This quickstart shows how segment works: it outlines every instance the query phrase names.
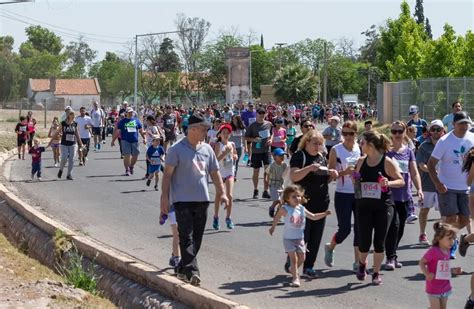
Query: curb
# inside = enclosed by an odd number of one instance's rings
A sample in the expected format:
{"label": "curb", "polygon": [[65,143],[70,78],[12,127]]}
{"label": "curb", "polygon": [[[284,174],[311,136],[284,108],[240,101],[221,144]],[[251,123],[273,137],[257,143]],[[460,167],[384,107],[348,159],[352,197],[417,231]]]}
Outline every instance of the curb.
{"label": "curb", "polygon": [[[0,184],[0,197],[6,200],[10,207],[19,213],[28,221],[49,235],[53,236],[58,229],[64,231],[71,239],[81,253],[86,257],[90,259],[94,259],[99,264],[127,278],[163,294],[163,295],[187,305],[197,308],[232,308],[245,309],[250,307],[245,306],[224,298],[206,290],[183,282],[175,277],[166,273],[152,265],[146,263],[86,236],[78,235],[66,226],[52,219],[21,200],[21,199],[11,192],[2,184]],[[16,149],[14,149],[0,154],[0,167],[11,157],[16,154]]]}

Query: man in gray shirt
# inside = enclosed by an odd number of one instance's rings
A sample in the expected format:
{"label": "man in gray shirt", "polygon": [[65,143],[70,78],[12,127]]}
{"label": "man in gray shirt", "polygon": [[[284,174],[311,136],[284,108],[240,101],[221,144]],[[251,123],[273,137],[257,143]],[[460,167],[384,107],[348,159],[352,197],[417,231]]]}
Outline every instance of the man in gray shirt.
{"label": "man in gray shirt", "polygon": [[[264,173],[271,161],[271,149],[270,147],[272,143],[272,126],[271,122],[264,120],[266,115],[266,110],[260,107],[257,111],[256,121],[249,125],[246,131],[245,140],[252,143],[252,148],[251,165],[253,169],[253,174],[252,179],[254,187],[253,198],[258,198],[258,190],[259,172],[261,167],[264,167]],[[269,184],[264,175],[264,190],[262,196],[264,198],[270,198],[268,191]]]}
{"label": "man in gray shirt", "polygon": [[417,164],[421,175],[422,186],[424,195],[424,199],[422,203],[420,203],[419,222],[420,233],[419,238],[419,243],[422,245],[429,245],[430,243],[426,234],[426,226],[429,211],[433,206],[437,211],[439,207],[437,191],[435,186],[429,175],[427,164],[436,144],[444,132],[444,127],[442,121],[437,119],[430,122],[429,129],[430,137],[425,140],[420,146],[417,152],[416,157]]}
{"label": "man in gray shirt", "polygon": [[224,189],[217,159],[212,148],[204,142],[208,130],[210,126],[201,115],[196,114],[189,118],[188,135],[170,148],[167,153],[162,187],[161,204],[161,216],[169,213],[171,203],[174,208],[178,227],[180,247],[182,256],[181,261],[176,270],[179,279],[197,286],[201,283],[197,255],[201,245],[207,218],[207,212],[210,200],[207,180],[209,174],[215,186],[217,200],[227,205],[228,201]]}

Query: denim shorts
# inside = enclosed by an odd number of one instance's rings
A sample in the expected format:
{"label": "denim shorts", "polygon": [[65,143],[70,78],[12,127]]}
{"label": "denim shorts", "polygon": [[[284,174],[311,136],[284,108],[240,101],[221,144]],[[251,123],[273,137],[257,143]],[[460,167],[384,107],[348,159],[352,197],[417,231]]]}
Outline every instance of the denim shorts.
{"label": "denim shorts", "polygon": [[445,293],[437,294],[429,294],[428,292],[428,297],[431,298],[435,298],[439,299],[443,298],[447,298],[452,294],[452,290],[446,292]]}

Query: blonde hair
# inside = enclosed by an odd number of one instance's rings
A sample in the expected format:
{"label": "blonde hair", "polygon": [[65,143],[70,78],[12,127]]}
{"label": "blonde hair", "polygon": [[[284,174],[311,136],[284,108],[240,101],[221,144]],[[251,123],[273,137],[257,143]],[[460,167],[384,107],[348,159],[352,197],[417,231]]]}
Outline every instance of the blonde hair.
{"label": "blonde hair", "polygon": [[319,140],[321,144],[319,148],[320,153],[321,152],[325,152],[325,148],[324,144],[325,140],[322,134],[318,131],[314,129],[312,129],[303,135],[298,145],[298,150],[302,150],[306,147],[307,141],[308,143],[311,139],[315,138]]}

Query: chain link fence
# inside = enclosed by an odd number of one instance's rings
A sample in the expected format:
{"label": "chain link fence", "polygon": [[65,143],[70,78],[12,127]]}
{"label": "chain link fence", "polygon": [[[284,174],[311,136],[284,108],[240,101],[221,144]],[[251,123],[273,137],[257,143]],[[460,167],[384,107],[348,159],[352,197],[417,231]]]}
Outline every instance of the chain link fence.
{"label": "chain link fence", "polygon": [[[474,77],[464,77],[462,78],[433,78],[414,81],[406,80],[394,83],[389,83],[383,87],[378,87],[377,96],[383,106],[382,110],[391,107],[391,111],[385,110],[387,117],[383,117],[383,121],[407,120],[410,118],[408,114],[410,105],[418,105],[421,117],[428,121],[435,119],[442,119],[444,115],[452,112],[451,105],[454,101],[459,100],[462,102],[464,110],[470,114],[472,119],[474,115]],[[389,95],[384,96],[383,92],[388,90],[386,86],[390,86]]]}

